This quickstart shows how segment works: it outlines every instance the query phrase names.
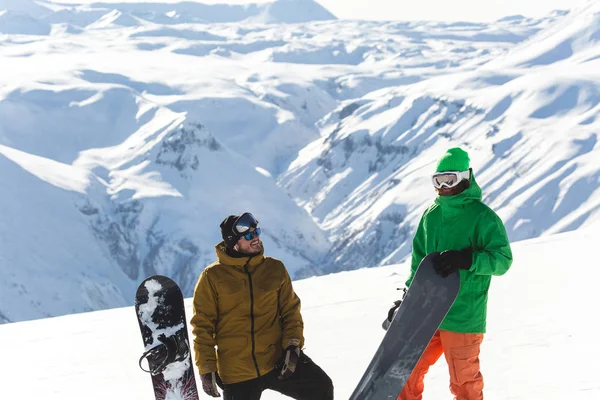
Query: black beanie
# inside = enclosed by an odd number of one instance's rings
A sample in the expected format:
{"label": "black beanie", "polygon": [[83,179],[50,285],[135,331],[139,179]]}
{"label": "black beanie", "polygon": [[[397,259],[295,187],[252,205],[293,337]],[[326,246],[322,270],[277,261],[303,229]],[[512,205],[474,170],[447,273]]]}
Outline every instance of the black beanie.
{"label": "black beanie", "polygon": [[238,241],[242,236],[234,234],[233,228],[234,224],[240,216],[236,215],[231,215],[226,218],[223,221],[220,225],[222,237],[224,241],[227,249],[232,249]]}

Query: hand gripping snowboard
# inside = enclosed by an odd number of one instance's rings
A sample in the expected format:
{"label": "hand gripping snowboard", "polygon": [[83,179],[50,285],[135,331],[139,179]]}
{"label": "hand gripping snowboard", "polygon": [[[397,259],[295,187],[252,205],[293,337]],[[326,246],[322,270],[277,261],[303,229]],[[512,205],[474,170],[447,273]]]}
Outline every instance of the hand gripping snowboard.
{"label": "hand gripping snowboard", "polygon": [[458,273],[454,273],[446,278],[441,277],[435,272],[432,261],[439,253],[435,252],[428,255],[421,261],[411,284],[389,328],[366,371],[349,400],[396,400],[417,363],[457,297],[460,287],[460,278]]}
{"label": "hand gripping snowboard", "polygon": [[[139,361],[140,367],[151,374],[156,400],[198,400],[198,394],[193,370],[182,294],[177,284],[167,277],[157,275],[149,277],[140,284],[136,293],[135,308],[145,347],[145,351]],[[147,360],[148,369],[144,368],[143,359]]]}

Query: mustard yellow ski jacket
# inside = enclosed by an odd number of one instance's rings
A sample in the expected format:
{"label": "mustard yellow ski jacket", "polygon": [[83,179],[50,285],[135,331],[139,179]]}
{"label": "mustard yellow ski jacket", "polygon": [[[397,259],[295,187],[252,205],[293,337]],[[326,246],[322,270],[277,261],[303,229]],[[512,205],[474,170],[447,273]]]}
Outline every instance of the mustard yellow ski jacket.
{"label": "mustard yellow ski jacket", "polygon": [[203,271],[196,286],[193,301],[193,316],[191,322],[193,329],[195,360],[201,374],[217,371],[224,383],[231,384],[253,379],[270,372],[286,347],[293,344],[302,347],[304,343],[303,332],[303,322],[300,311],[300,300],[294,292],[289,274],[281,261],[260,254],[252,257],[236,258],[230,256],[226,253],[225,244],[222,242],[215,247],[218,260]]}

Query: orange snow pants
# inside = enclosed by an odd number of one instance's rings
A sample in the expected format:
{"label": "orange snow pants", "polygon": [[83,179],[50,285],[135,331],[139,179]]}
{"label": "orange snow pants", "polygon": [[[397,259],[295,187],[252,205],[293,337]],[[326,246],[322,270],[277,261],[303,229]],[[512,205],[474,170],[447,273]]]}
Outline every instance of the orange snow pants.
{"label": "orange snow pants", "polygon": [[449,367],[450,379],[450,390],[457,400],[483,400],[483,378],[481,373],[479,360],[480,346],[483,340],[483,334],[464,334],[438,330],[421,357],[397,400],[421,400],[424,389],[424,376],[432,365],[444,354]]}

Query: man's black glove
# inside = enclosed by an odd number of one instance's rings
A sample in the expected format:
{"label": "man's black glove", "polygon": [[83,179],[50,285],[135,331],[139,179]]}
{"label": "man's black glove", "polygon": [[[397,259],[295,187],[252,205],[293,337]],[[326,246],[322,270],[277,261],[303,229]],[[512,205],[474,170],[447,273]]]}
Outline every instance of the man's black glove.
{"label": "man's black glove", "polygon": [[286,348],[277,368],[280,369],[278,380],[286,380],[290,378],[294,373],[296,369],[300,356],[300,349],[296,346],[291,345]]}
{"label": "man's black glove", "polygon": [[212,397],[222,397],[217,387],[217,383],[219,379],[217,372],[209,372],[211,373],[201,374],[200,378],[201,378],[202,387],[205,393]]}
{"label": "man's black glove", "polygon": [[441,252],[439,256],[434,261],[434,269],[440,276],[446,277],[460,269],[469,270],[472,265],[472,254],[473,252],[471,248],[466,248],[462,250],[448,250]]}

